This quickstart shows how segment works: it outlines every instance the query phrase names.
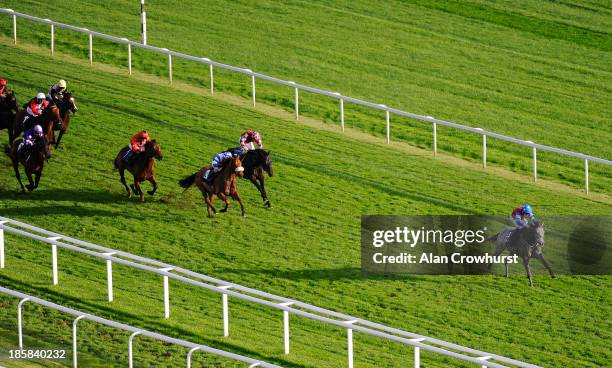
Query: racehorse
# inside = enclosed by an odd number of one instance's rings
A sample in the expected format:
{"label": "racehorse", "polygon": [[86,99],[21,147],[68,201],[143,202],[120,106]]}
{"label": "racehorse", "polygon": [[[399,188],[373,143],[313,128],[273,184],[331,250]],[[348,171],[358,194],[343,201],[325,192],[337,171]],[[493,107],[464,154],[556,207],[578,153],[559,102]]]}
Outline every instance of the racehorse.
{"label": "racehorse", "polygon": [[205,182],[203,176],[206,171],[209,167],[205,166],[194,174],[179,181],[180,186],[187,189],[195,183],[201,192],[207,205],[208,217],[212,218],[217,211],[212,204],[215,195],[225,202],[225,207],[219,212],[226,212],[229,205],[228,196],[230,196],[240,204],[242,213],[242,217],[246,217],[244,206],[237,190],[237,176],[243,176],[244,171],[239,156],[226,161],[222,170],[217,174],[213,180],[212,185]]}
{"label": "racehorse", "polygon": [[265,151],[262,149],[248,150],[247,153],[241,156],[242,165],[244,168],[244,174],[243,178],[248,179],[254,184],[260,193],[265,205],[271,208],[271,204],[267,196],[264,183],[265,183],[264,170],[271,178],[273,175],[272,163],[270,153]]}
{"label": "racehorse", "polygon": [[20,110],[17,100],[15,92],[11,92],[8,96],[0,99],[0,130],[7,128],[8,134],[8,138],[9,140],[7,148],[7,152],[10,152],[11,142],[13,127],[13,123],[16,115]]}
{"label": "racehorse", "polygon": [[[10,151],[10,155],[17,180],[18,180],[21,187],[22,192],[26,192],[20,176],[19,169],[19,162],[24,166],[26,175],[30,184],[26,186],[29,192],[37,188],[41,177],[44,165],[44,161],[49,159],[51,156],[50,150],[45,138],[43,137],[32,147],[30,149],[28,153],[18,153],[18,146],[22,143],[23,139],[18,139],[13,142]],[[32,174],[35,174],[35,181],[32,180]]]}
{"label": "racehorse", "polygon": [[[70,122],[70,112],[76,114],[78,110],[76,102],[76,97],[69,92],[65,92],[63,99],[59,102],[59,106],[55,105],[56,104],[49,106],[51,117],[50,121],[53,125],[49,125],[49,122],[46,122],[48,139],[50,143],[55,143],[55,148],[57,149],[64,134],[68,129]],[[56,142],[54,131],[59,131],[59,134]]]}
{"label": "racehorse", "polygon": [[145,148],[143,152],[135,156],[127,165],[122,158],[130,147],[125,147],[119,151],[114,161],[114,167],[119,170],[120,181],[124,186],[127,192],[129,198],[131,198],[132,193],[126,183],[124,173],[126,169],[134,176],[134,183],[130,185],[133,192],[139,196],[141,202],[144,202],[144,194],[139,184],[147,179],[153,186],[153,190],[146,191],[150,195],[154,195],[158,187],[157,183],[154,176],[154,159],[163,160],[163,155],[161,151],[160,146],[154,139],[145,144]]}
{"label": "racehorse", "polygon": [[[528,261],[532,258],[538,258],[548,270],[552,278],[557,277],[549,264],[544,258],[543,252],[544,240],[544,223],[538,223],[531,226],[517,229],[506,229],[495,235],[487,239],[496,242],[496,248],[494,256],[500,255],[506,248],[511,255],[517,254],[522,260],[531,286],[533,287],[532,276]],[[508,276],[508,263],[505,261],[505,275]],[[489,263],[488,268],[490,269],[492,265]]]}

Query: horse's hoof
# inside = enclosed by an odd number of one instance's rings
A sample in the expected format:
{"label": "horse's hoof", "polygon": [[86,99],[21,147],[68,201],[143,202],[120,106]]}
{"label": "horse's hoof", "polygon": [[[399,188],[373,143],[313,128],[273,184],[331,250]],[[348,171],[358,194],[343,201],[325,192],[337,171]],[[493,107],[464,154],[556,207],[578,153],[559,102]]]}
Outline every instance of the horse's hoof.
{"label": "horse's hoof", "polygon": [[242,213],[242,218],[245,219],[246,219],[247,215],[246,217],[246,213],[244,213],[243,215]]}

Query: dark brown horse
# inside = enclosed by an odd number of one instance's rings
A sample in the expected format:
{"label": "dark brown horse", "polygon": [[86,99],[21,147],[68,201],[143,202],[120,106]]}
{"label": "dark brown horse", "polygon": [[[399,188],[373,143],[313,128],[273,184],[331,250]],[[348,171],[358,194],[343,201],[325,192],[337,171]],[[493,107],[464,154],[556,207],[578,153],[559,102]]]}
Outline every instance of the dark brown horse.
{"label": "dark brown horse", "polygon": [[134,194],[140,195],[140,201],[144,203],[144,194],[139,184],[147,179],[153,186],[153,190],[147,191],[148,195],[154,195],[158,187],[157,183],[154,176],[154,159],[163,160],[163,155],[161,151],[160,146],[154,139],[145,144],[144,152],[136,155],[128,164],[122,159],[129,148],[125,147],[119,152],[114,161],[114,167],[119,170],[120,181],[124,186],[130,199],[132,193],[126,183],[124,175],[126,169],[134,176],[134,183],[130,185]]}
{"label": "dark brown horse", "polygon": [[262,149],[257,149],[251,150],[241,156],[242,165],[244,168],[244,174],[243,178],[248,179],[253,183],[260,193],[265,205],[267,205],[270,209],[272,207],[267,195],[265,188],[265,181],[264,170],[271,178],[273,175],[272,163],[270,153],[265,151]]}
{"label": "dark brown horse", "polygon": [[[22,192],[26,192],[20,176],[19,169],[20,162],[24,166],[26,175],[30,184],[26,186],[29,192],[37,188],[42,174],[45,160],[48,160],[51,156],[50,150],[45,138],[41,138],[34,146],[30,148],[28,152],[18,152],[18,148],[23,140],[19,139],[15,140],[11,146],[10,155],[17,180],[18,180],[21,187]],[[33,181],[32,179],[32,174],[36,175]]]}
{"label": "dark brown horse", "polygon": [[17,100],[15,92],[11,92],[11,93],[4,97],[0,97],[0,130],[7,129],[8,133],[8,140],[7,153],[10,152],[10,149],[12,141],[12,137],[13,125],[16,115],[20,110]]}
{"label": "dark brown horse", "polygon": [[195,183],[201,192],[207,205],[208,217],[212,218],[217,212],[212,203],[216,194],[225,203],[225,207],[219,212],[226,212],[229,205],[228,196],[230,196],[240,204],[243,217],[246,217],[245,210],[237,189],[237,176],[243,176],[244,169],[239,157],[226,160],[224,167],[214,178],[212,184],[209,184],[204,181],[203,176],[209,166],[202,167],[198,172],[179,181],[180,186],[187,189]]}
{"label": "dark brown horse", "polygon": [[[552,278],[557,277],[548,262],[544,258],[543,252],[544,240],[544,223],[538,223],[531,226],[517,229],[506,229],[486,240],[496,241],[496,248],[494,256],[500,255],[505,249],[512,255],[517,254],[522,260],[531,286],[533,286],[532,276],[529,264],[530,258],[538,258],[548,270]],[[506,261],[505,266],[505,275],[508,276],[508,264]],[[491,264],[489,264],[489,269],[491,268]]]}
{"label": "dark brown horse", "polygon": [[[76,97],[69,92],[65,92],[61,101],[56,106],[56,104],[49,106],[51,116],[50,121],[51,125],[47,122],[47,136],[50,143],[55,143],[55,148],[57,149],[61,141],[62,137],[69,127],[70,121],[70,113],[76,114],[78,110],[76,101]],[[59,130],[59,134],[56,141],[54,132]]]}

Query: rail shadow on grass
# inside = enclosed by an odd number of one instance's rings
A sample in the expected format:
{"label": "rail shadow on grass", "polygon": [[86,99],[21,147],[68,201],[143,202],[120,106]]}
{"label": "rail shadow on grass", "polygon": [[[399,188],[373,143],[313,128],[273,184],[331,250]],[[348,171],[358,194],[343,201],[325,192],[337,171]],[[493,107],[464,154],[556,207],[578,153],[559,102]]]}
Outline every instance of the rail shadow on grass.
{"label": "rail shadow on grass", "polygon": [[[286,367],[302,368],[308,366],[288,362],[284,360],[260,354],[256,351],[250,350],[240,346],[221,341],[221,337],[218,339],[209,338],[199,335],[175,325],[166,324],[159,321],[159,318],[138,315],[118,310],[63,293],[45,286],[36,286],[24,283],[18,280],[0,274],[0,285],[10,285],[11,289],[35,296],[44,295],[43,299],[61,305],[75,309],[105,318],[169,336],[201,344],[257,359]],[[58,343],[55,341],[47,341],[51,343]],[[73,319],[67,315],[67,319]],[[26,313],[24,318],[28,318]]]}
{"label": "rail shadow on grass", "polygon": [[[377,275],[371,274],[363,274],[360,268],[352,267],[343,267],[345,268],[327,269],[282,270],[268,269],[239,269],[225,268],[214,270],[219,274],[226,275],[224,274],[269,275],[278,278],[297,281],[300,280],[327,280],[331,281],[342,280],[381,280],[414,282],[423,281],[423,277],[418,275],[404,274],[400,275],[394,274]],[[430,277],[427,282],[432,282]]]}

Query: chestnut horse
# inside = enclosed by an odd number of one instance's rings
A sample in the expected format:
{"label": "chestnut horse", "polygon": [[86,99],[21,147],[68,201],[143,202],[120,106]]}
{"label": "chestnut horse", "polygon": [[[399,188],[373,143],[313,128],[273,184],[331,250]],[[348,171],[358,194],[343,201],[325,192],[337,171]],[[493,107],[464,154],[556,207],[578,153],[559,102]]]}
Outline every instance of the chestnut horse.
{"label": "chestnut horse", "polygon": [[137,155],[127,164],[123,159],[123,157],[129,148],[127,146],[120,150],[114,161],[114,167],[119,170],[120,181],[124,186],[128,194],[128,198],[131,198],[132,193],[126,183],[124,173],[126,169],[134,176],[134,183],[130,185],[134,194],[139,195],[140,201],[144,203],[144,194],[139,184],[147,179],[153,186],[153,190],[146,191],[150,195],[154,195],[158,187],[157,183],[154,176],[154,159],[163,160],[163,155],[161,151],[160,146],[154,139],[146,143],[144,152]]}
{"label": "chestnut horse", "polygon": [[237,176],[242,177],[244,171],[239,156],[226,161],[222,170],[214,178],[212,184],[206,183],[203,178],[204,174],[209,167],[205,166],[194,174],[179,181],[180,186],[187,189],[195,183],[201,192],[207,205],[208,217],[212,218],[217,211],[212,204],[215,195],[225,202],[225,207],[219,212],[226,212],[229,205],[228,196],[230,196],[240,204],[242,217],[246,217],[245,210],[237,189]]}
{"label": "chestnut horse", "polygon": [[[20,176],[19,169],[19,162],[25,167],[25,172],[29,182],[27,186],[28,191],[32,191],[37,188],[42,174],[45,160],[48,160],[51,156],[50,150],[45,138],[42,138],[31,148],[29,154],[17,153],[20,143],[24,140],[20,139],[15,140],[12,144],[9,156],[11,158],[16,177],[21,187],[22,192],[26,192]],[[32,179],[32,174],[36,175],[33,181]]]}
{"label": "chestnut horse", "polygon": [[[55,148],[57,149],[64,134],[68,129],[70,122],[70,112],[76,114],[78,110],[76,102],[76,97],[69,92],[65,92],[62,101],[59,102],[59,105],[53,105],[49,106],[50,111],[52,118],[50,119],[53,124],[52,126],[47,125],[48,142],[55,143]],[[54,132],[59,130],[59,134],[56,141]]]}

